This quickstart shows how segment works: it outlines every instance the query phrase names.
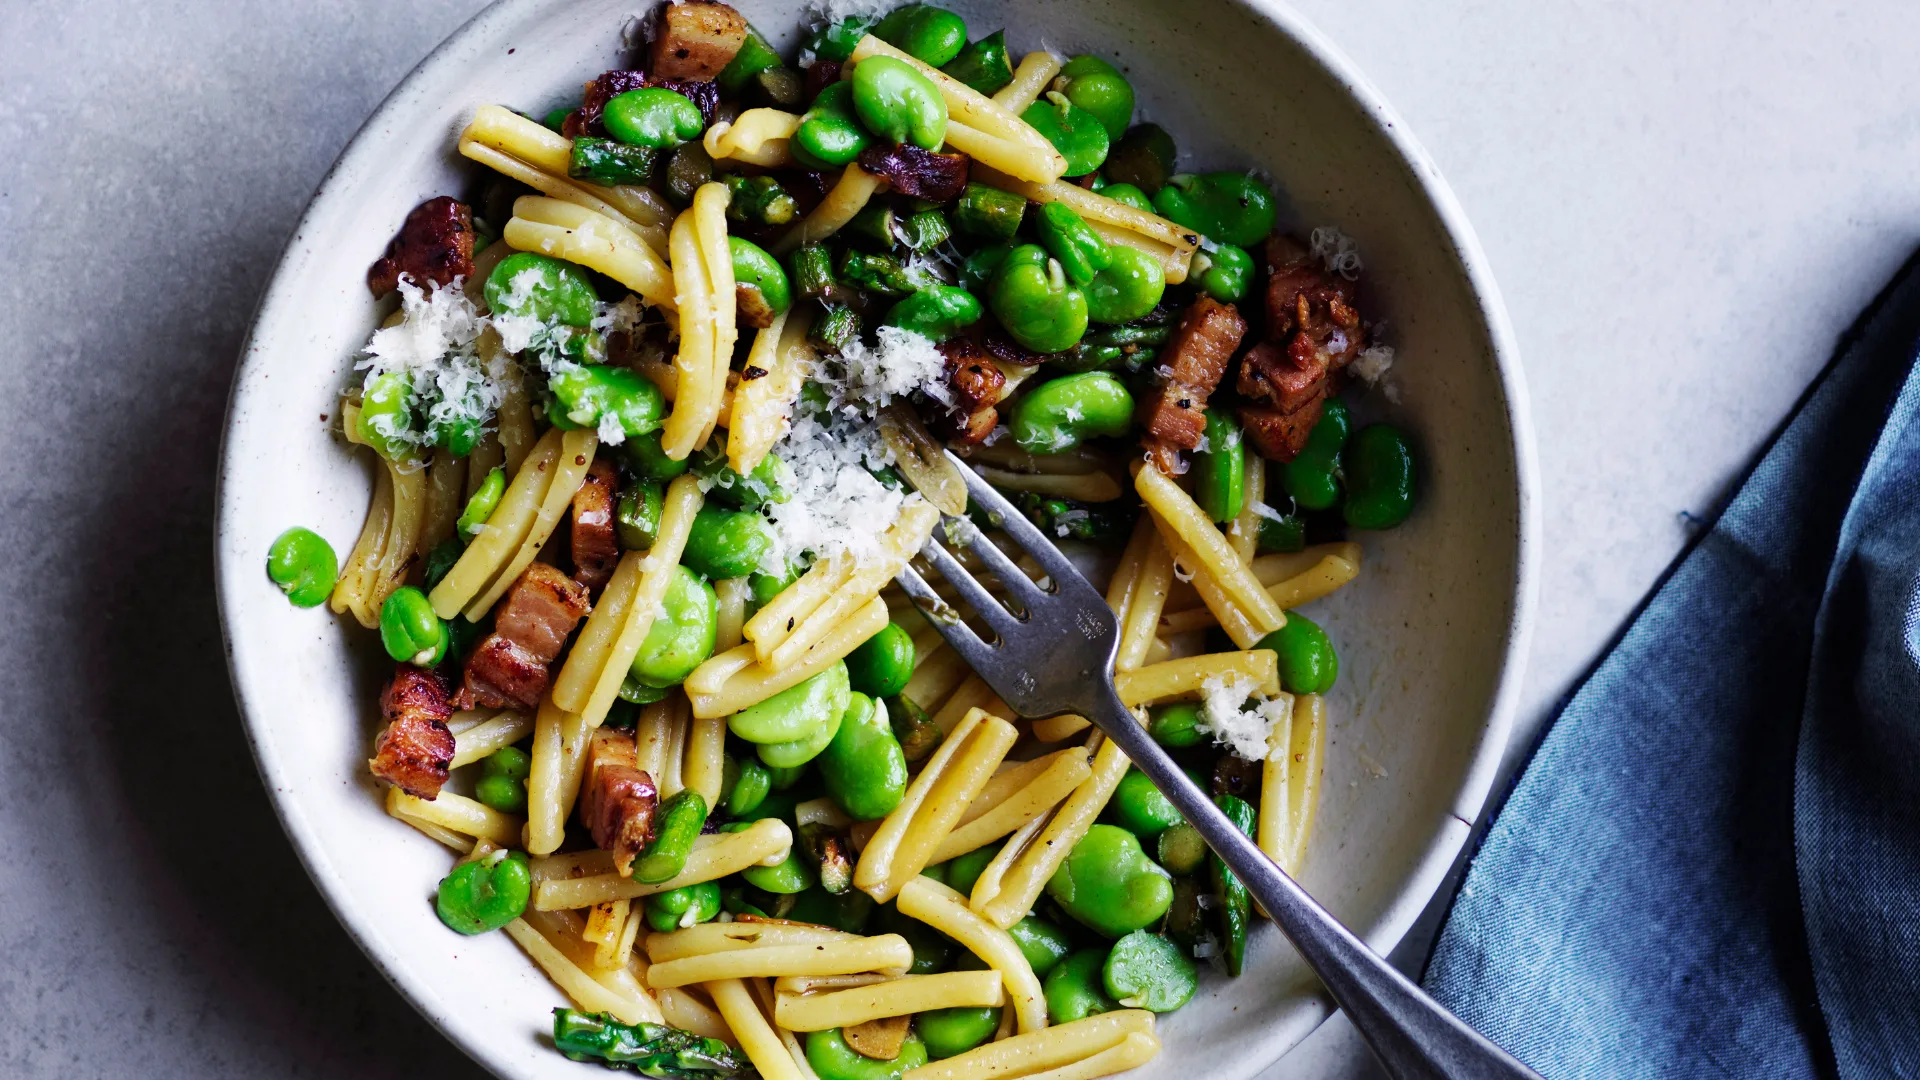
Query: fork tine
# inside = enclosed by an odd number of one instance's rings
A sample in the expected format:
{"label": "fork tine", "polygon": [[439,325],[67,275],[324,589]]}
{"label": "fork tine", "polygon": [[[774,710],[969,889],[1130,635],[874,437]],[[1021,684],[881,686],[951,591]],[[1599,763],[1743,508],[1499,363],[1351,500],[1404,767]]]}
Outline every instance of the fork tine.
{"label": "fork tine", "polygon": [[974,553],[1007,587],[1009,592],[1018,592],[1029,597],[1044,595],[1044,590],[1034,583],[1012,558],[970,520],[962,518],[959,530],[968,550]]}
{"label": "fork tine", "polygon": [[976,669],[994,661],[995,648],[982,640],[938,594],[930,584],[911,566],[904,566],[895,579],[951,647]]}
{"label": "fork tine", "polygon": [[1018,625],[1019,620],[988,590],[961,565],[958,560],[936,540],[930,538],[921,550],[945,578],[975,610],[978,615],[1003,634],[1010,632]]}
{"label": "fork tine", "polygon": [[973,501],[1001,519],[1001,527],[1020,548],[1035,559],[1055,581],[1071,580],[1078,571],[1046,535],[1010,502],[961,459],[948,450],[948,457],[958,467]]}

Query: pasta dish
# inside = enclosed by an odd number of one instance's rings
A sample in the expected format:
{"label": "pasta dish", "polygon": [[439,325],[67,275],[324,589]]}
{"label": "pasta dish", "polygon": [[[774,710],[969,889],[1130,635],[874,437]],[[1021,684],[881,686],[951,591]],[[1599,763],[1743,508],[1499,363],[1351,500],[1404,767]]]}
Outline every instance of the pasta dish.
{"label": "pasta dish", "polygon": [[1364,532],[1395,527],[1412,512],[1417,465],[1407,432],[1353,416],[1394,359],[1359,312],[1360,257],[1338,229],[1287,232],[1268,181],[1245,170],[1181,172],[1172,134],[1138,118],[1132,85],[1113,59],[1010,51],[1004,30],[976,38],[954,12],[922,4],[818,20],[787,56],[725,3],[685,0],[660,6],[633,35],[633,59],[543,115],[477,102],[453,149],[473,164],[471,188],[414,207],[367,275],[383,311],[340,401],[340,434],[377,469],[371,509],[344,559],[316,532],[291,527],[267,551],[269,577],[296,605],[328,608],[374,633],[393,662],[369,763],[390,815],[455,853],[430,903],[450,935],[505,932],[555,984],[552,1045],[569,1056],[665,1078],[756,1073],[769,1080],[1089,1080],[1145,1063],[1160,1051],[1154,1017],[1185,1005],[1204,978],[1240,976],[1257,909],[1191,824],[1082,717],[1018,718],[892,582],[938,544],[999,589],[974,545],[999,542],[998,520],[969,503],[959,469],[976,469],[1104,586],[1121,628],[1115,686],[1146,727],[1283,869],[1298,871],[1313,828],[1338,658],[1327,632],[1298,610],[1357,578]]}

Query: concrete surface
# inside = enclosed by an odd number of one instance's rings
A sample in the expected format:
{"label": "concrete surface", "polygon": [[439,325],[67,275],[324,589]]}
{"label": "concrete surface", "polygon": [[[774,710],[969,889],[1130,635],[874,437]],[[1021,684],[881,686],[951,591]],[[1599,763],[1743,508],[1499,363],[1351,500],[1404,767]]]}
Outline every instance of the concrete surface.
{"label": "concrete surface", "polygon": [[[0,851],[0,1074],[12,1077],[439,1077],[477,1074],[390,990],[329,917],[272,820],[229,697],[210,589],[213,468],[230,369],[258,291],[308,193],[362,118],[418,57],[481,5],[465,0],[47,4],[0,4],[0,420],[0,644]],[[1301,0],[1299,6],[1362,64],[1430,149],[1476,225],[1512,308],[1532,387],[1542,463],[1545,553],[1541,612],[1522,720],[1535,725],[1586,665],[1789,406],[1845,326],[1920,238],[1920,71],[1910,61],[1920,22],[1900,0],[1808,6],[1723,0],[1540,5],[1517,0],[1417,6],[1382,0]],[[1367,1076],[1365,1052],[1338,1018],[1271,1072],[1290,1077]]]}

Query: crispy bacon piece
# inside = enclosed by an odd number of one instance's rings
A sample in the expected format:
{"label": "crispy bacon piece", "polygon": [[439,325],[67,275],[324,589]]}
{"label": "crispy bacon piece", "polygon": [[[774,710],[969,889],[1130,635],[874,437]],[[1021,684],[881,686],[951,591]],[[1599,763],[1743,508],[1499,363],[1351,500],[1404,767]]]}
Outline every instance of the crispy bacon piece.
{"label": "crispy bacon piece", "polygon": [[1161,454],[1172,453],[1172,448],[1191,449],[1197,446],[1205,427],[1204,411],[1209,397],[1219,383],[1248,326],[1235,307],[1203,296],[1187,308],[1174,332],[1159,355],[1159,385],[1143,398],[1137,414],[1143,428],[1161,447]]}
{"label": "crispy bacon piece", "polygon": [[440,196],[423,202],[409,213],[396,237],[388,245],[385,255],[371,265],[367,279],[369,289],[377,298],[396,290],[403,274],[422,287],[429,282],[445,286],[472,274],[475,237],[470,207],[448,196]]}
{"label": "crispy bacon piece", "polygon": [[674,90],[686,96],[699,108],[706,123],[711,126],[719,104],[718,87],[711,82],[694,82],[662,77],[642,71],[615,70],[606,72],[585,84],[582,107],[567,116],[562,126],[563,134],[571,139],[583,136],[607,137],[607,133],[602,120],[605,105],[614,97],[630,90],[656,87]]}
{"label": "crispy bacon piece", "polygon": [[624,876],[630,874],[633,861],[652,839],[654,814],[659,794],[650,775],[637,767],[636,743],[631,733],[604,727],[595,732],[588,746],[586,771],[580,799],[580,821],[588,828],[596,845],[612,854],[617,871]]}
{"label": "crispy bacon piece", "polygon": [[1263,457],[1288,462],[1301,451],[1338,373],[1364,345],[1364,331],[1354,302],[1353,283],[1329,273],[1306,247],[1288,236],[1270,237],[1264,251],[1269,277],[1267,292],[1268,339],[1242,357],[1234,388],[1248,402],[1239,412],[1248,439]]}
{"label": "crispy bacon piece", "polygon": [[454,711],[447,685],[436,672],[411,665],[401,665],[381,696],[381,709],[387,725],[376,740],[374,757],[368,763],[374,775],[421,799],[434,800],[447,780],[456,742],[446,723]]}
{"label": "crispy bacon piece", "polygon": [[976,444],[987,438],[998,423],[997,402],[1004,396],[1006,379],[1000,368],[981,345],[969,339],[956,337],[937,346],[946,359],[950,402],[932,406],[928,420],[931,431],[948,441],[964,445]]}
{"label": "crispy bacon piece", "polygon": [[1242,406],[1238,413],[1245,436],[1263,458],[1281,462],[1290,461],[1304,449],[1307,438],[1321,414],[1327,390],[1323,381],[1317,384],[1317,392],[1302,406],[1289,413],[1257,406]]}
{"label": "crispy bacon piece", "polygon": [[590,610],[587,589],[548,563],[533,562],[517,580],[495,612],[495,629],[475,647],[464,668],[464,686],[457,703],[463,708],[536,708],[549,683],[549,666],[576,625]]}
{"label": "crispy bacon piece", "polygon": [[1269,239],[1263,253],[1270,277],[1266,294],[1269,341],[1286,342],[1288,358],[1301,370],[1336,370],[1346,365],[1363,348],[1364,336],[1354,298],[1354,283],[1327,272],[1316,257],[1298,241],[1280,234]]}
{"label": "crispy bacon piece", "polygon": [[731,61],[744,43],[748,30],[747,20],[735,9],[717,0],[673,0],[661,5],[658,23],[652,36],[649,63],[650,69],[660,78],[710,83]]}
{"label": "crispy bacon piece", "polygon": [[946,202],[958,198],[964,189],[969,176],[971,159],[961,153],[946,154],[927,151],[909,143],[901,143],[890,147],[870,146],[859,154],[858,163],[862,169],[886,178],[895,194],[937,202]]}
{"label": "crispy bacon piece", "polygon": [[585,479],[573,498],[570,543],[571,556],[575,567],[574,579],[592,593],[604,587],[612,575],[620,556],[614,521],[617,492],[617,469],[607,457],[600,456],[589,466]]}

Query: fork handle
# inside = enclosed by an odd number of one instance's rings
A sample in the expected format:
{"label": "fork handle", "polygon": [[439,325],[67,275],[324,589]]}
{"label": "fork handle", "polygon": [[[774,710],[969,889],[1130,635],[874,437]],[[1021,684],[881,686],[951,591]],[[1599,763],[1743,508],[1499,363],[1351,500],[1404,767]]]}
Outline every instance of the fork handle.
{"label": "fork handle", "polygon": [[1212,801],[1145,731],[1108,683],[1098,709],[1099,726],[1183,814],[1243,882],[1323,982],[1391,1076],[1408,1080],[1521,1080],[1540,1080],[1537,1074],[1439,1005],[1326,911],[1237,828]]}

